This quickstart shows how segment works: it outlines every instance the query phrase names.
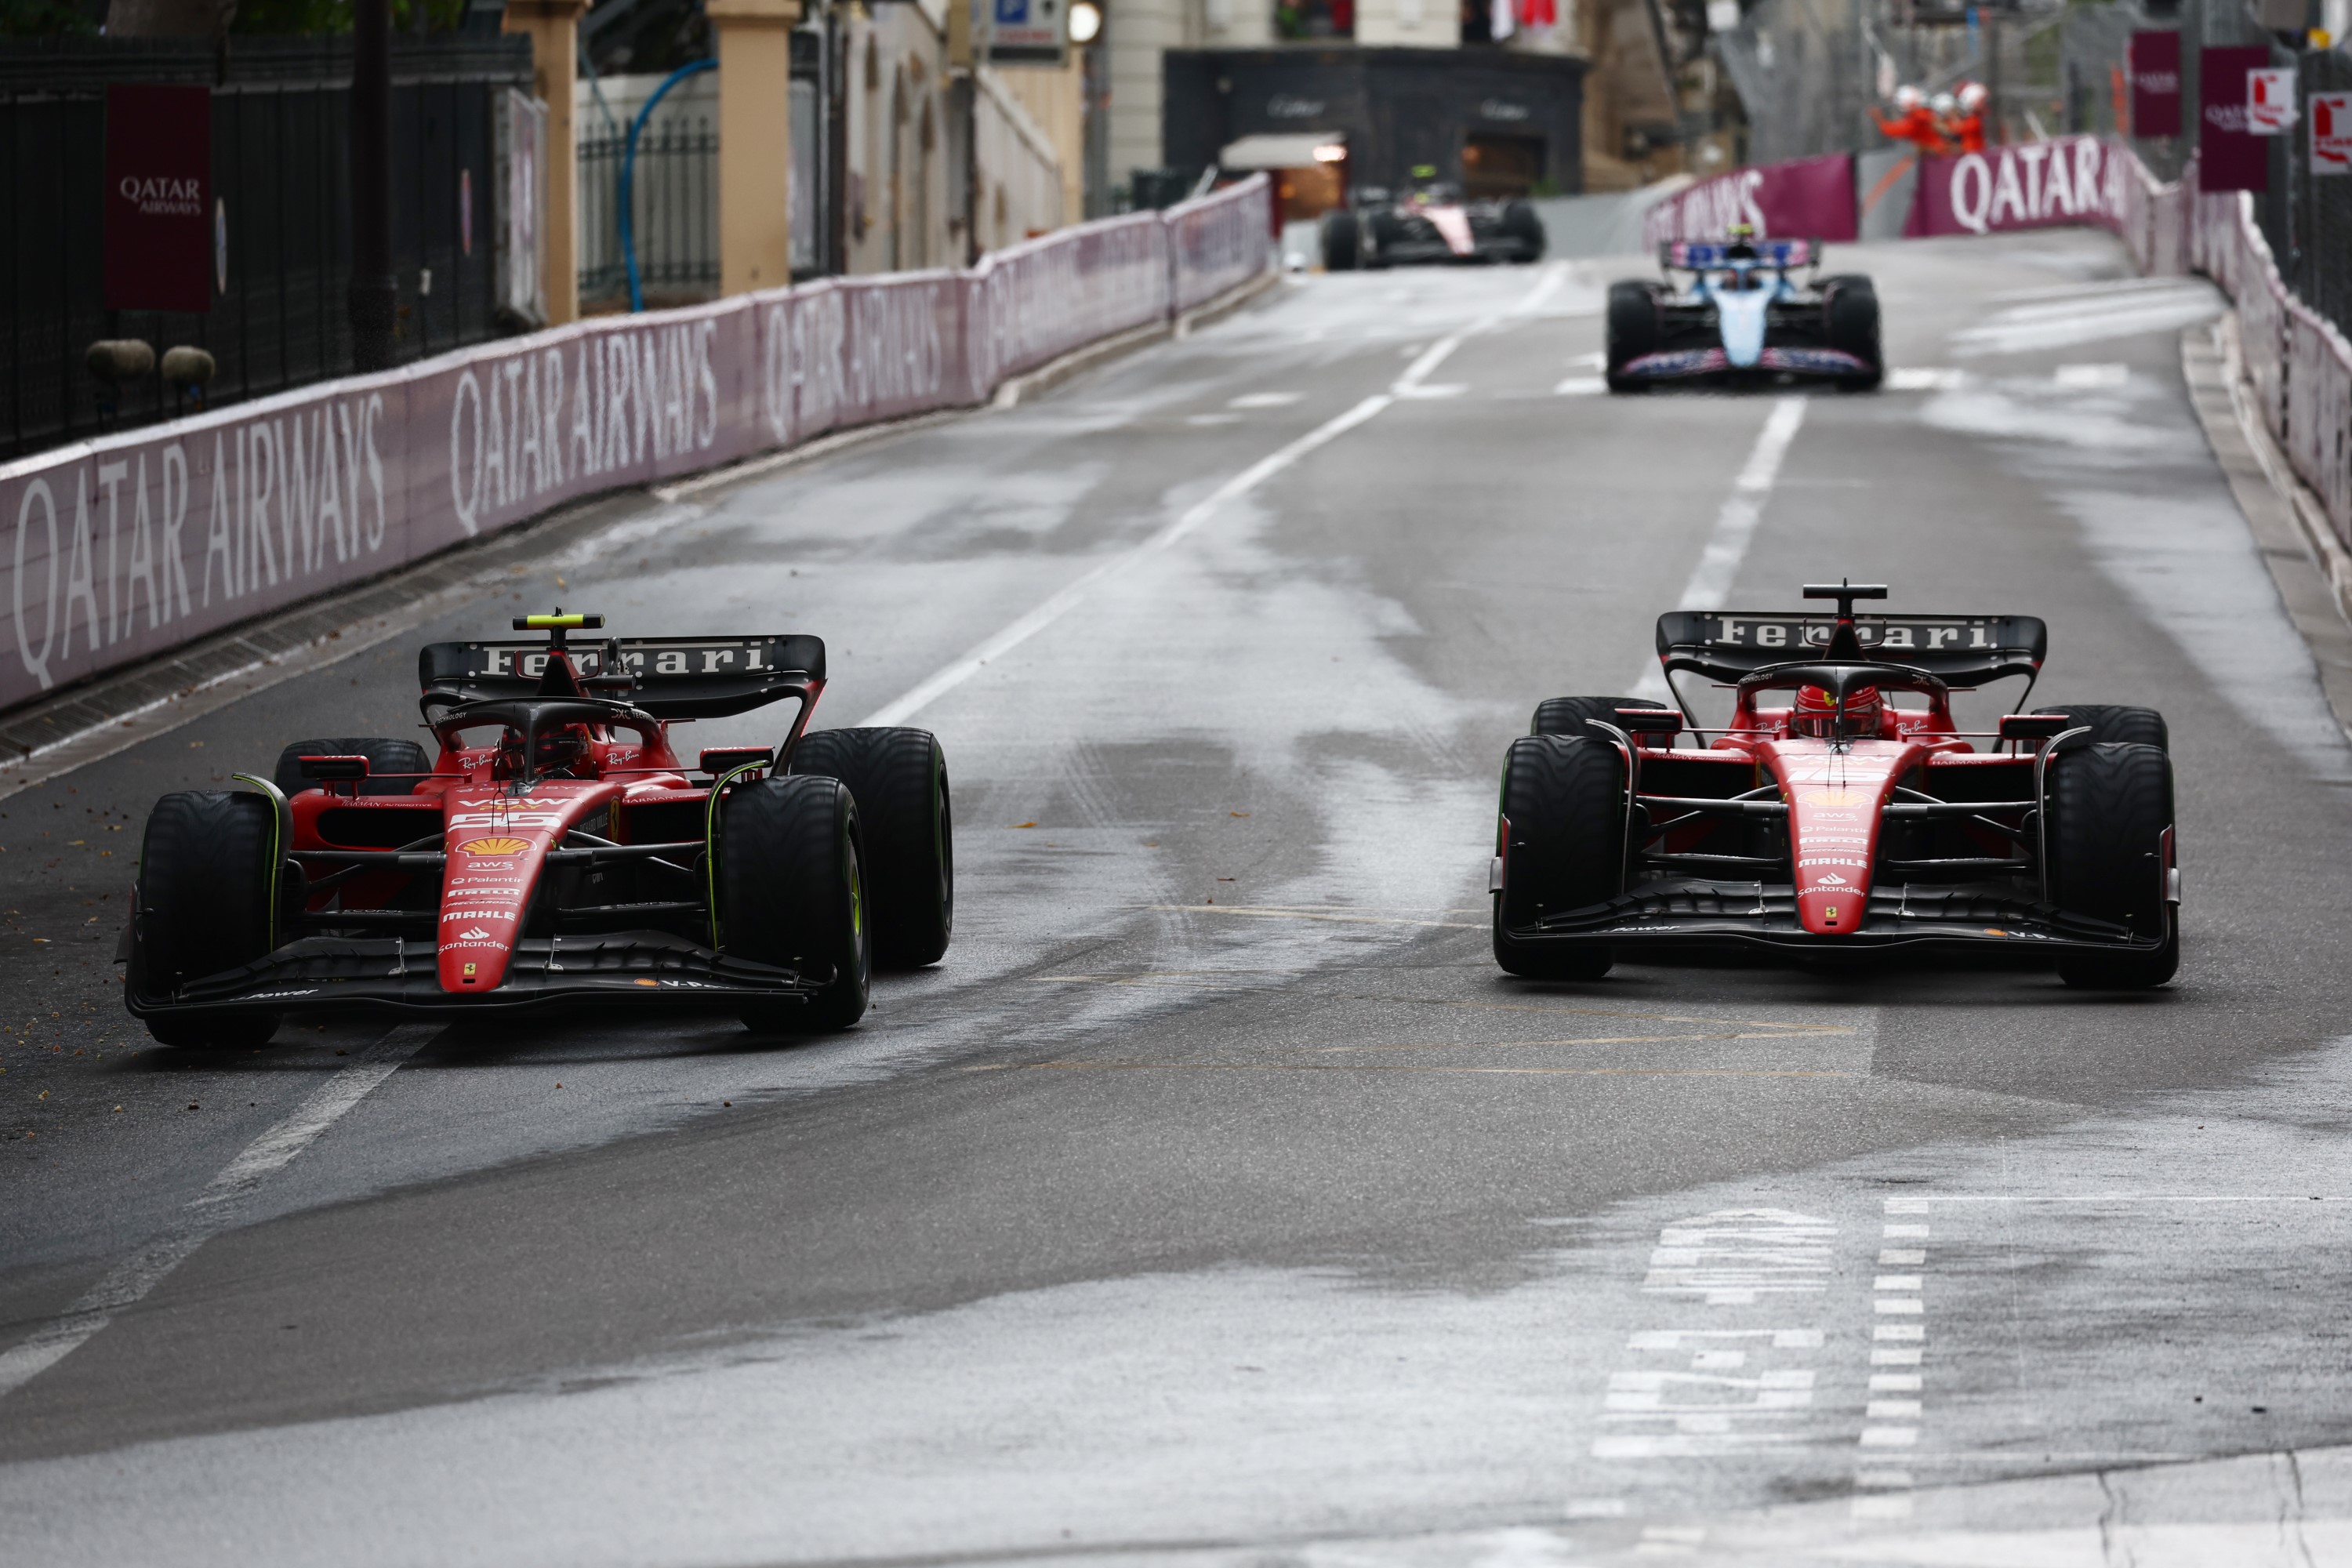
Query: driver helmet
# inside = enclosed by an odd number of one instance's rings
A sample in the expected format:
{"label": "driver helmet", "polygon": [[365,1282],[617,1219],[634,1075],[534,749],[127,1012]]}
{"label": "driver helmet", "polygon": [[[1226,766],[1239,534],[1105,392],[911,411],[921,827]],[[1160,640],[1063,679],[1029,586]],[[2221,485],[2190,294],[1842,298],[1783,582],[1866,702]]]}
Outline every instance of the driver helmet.
{"label": "driver helmet", "polygon": [[1926,101],[1926,96],[1921,89],[1916,86],[1905,85],[1897,89],[1895,97],[1895,102],[1899,109],[1908,110],[1916,108]]}
{"label": "driver helmet", "polygon": [[1961,84],[1958,95],[1959,104],[1972,111],[1981,107],[1989,99],[1989,89],[1982,84],[1971,81]]}
{"label": "driver helmet", "polygon": [[1735,258],[1752,258],[1757,255],[1756,245],[1757,230],[1753,224],[1744,221],[1735,221],[1727,226],[1727,256]]}
{"label": "driver helmet", "polygon": [[[1836,732],[1837,705],[1828,690],[1819,685],[1801,686],[1790,721],[1793,735],[1825,739]],[[1845,734],[1873,736],[1880,731],[1884,702],[1876,687],[1864,686],[1849,690],[1844,701]]]}
{"label": "driver helmet", "polygon": [[1958,102],[1951,93],[1937,93],[1930,101],[1931,107],[1937,115],[1949,116],[1956,112]]}
{"label": "driver helmet", "polygon": [[[568,773],[586,759],[589,752],[589,738],[584,725],[569,725],[537,735],[532,772],[541,777]],[[510,730],[502,739],[500,748],[503,760],[510,773],[519,776],[522,772],[523,737]]]}

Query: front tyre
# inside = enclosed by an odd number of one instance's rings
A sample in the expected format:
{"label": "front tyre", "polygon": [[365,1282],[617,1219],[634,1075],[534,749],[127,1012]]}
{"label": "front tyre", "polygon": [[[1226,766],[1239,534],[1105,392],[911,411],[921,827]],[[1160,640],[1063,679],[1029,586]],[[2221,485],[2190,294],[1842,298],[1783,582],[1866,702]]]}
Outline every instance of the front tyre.
{"label": "front tyre", "polygon": [[1643,384],[1637,379],[1623,375],[1623,367],[1643,356],[1658,351],[1664,340],[1658,287],[1640,280],[1622,280],[1611,284],[1607,302],[1605,334],[1606,383],[1611,391],[1632,391]]}
{"label": "front tyre", "polygon": [[832,778],[788,776],[733,786],[722,804],[717,874],[719,937],[724,952],[812,976],[825,975],[823,990],[804,1003],[762,1001],[741,1014],[746,1026],[761,1033],[840,1030],[856,1023],[867,1008],[872,963],[859,819],[856,802],[846,786]]}
{"label": "front tyre", "polygon": [[942,750],[931,732],[905,727],[818,731],[803,734],[787,761],[790,774],[828,776],[843,782],[856,800],[862,830],[876,961],[887,968],[919,967],[939,962],[950,946],[953,911],[952,826],[948,775]]}
{"label": "front tyre", "polygon": [[2168,759],[2159,748],[2143,743],[2104,742],[2068,749],[2052,763],[2049,801],[2052,897],[2061,910],[2127,928],[2136,939],[2158,941],[2155,949],[2134,952],[2077,951],[2059,959],[2060,978],[2072,986],[2103,989],[2147,989],[2170,981],[2179,967],[2179,943],[2176,909],[2169,900],[2164,837],[2174,826],[2173,778]]}
{"label": "front tyre", "polygon": [[1337,210],[1325,216],[1320,237],[1323,263],[1327,272],[1355,270],[1359,268],[1360,224],[1358,215],[1352,211]]}
{"label": "front tyre", "polygon": [[[166,1001],[187,984],[258,961],[271,952],[275,935],[271,897],[278,824],[274,804],[256,793],[185,790],[163,796],[150,815],[142,841],[132,949],[126,990],[140,1001]],[[166,1046],[258,1047],[275,1035],[281,1015],[258,1009],[210,1015],[164,1015],[145,1019],[151,1036]]]}
{"label": "front tyre", "polygon": [[1546,252],[1548,237],[1540,217],[1533,205],[1523,199],[1515,199],[1506,204],[1500,216],[1498,226],[1504,235],[1519,242],[1520,250],[1511,258],[1515,264],[1528,264],[1540,260]]}
{"label": "front tyre", "polygon": [[1614,724],[1616,709],[1624,708],[1669,710],[1668,705],[1650,700],[1589,696],[1553,697],[1539,703],[1532,717],[1530,733],[1607,739],[1601,732],[1588,730],[1588,720],[1596,719]]}
{"label": "front tyre", "polygon": [[1495,897],[1494,949],[1497,963],[1507,973],[1531,979],[1592,980],[1608,973],[1614,957],[1605,947],[1570,946],[1513,935],[1549,915],[1592,907],[1622,893],[1624,884],[1624,763],[1618,747],[1601,739],[1538,734],[1516,740],[1508,752],[1502,779],[1499,832],[1503,884]]}
{"label": "front tyre", "polygon": [[2159,710],[2143,707],[2086,703],[2046,706],[2033,710],[2036,715],[2063,715],[2070,719],[2073,726],[2087,727],[2090,732],[2064,742],[2062,752],[2072,752],[2084,746],[2113,742],[2146,744],[2168,752],[2168,728]]}
{"label": "front tyre", "polygon": [[1826,279],[1822,285],[1824,330],[1829,346],[1854,356],[1866,365],[1864,374],[1848,377],[1843,384],[1853,390],[1874,390],[1883,382],[1884,371],[1879,308],[1873,281],[1865,276],[1847,275]]}

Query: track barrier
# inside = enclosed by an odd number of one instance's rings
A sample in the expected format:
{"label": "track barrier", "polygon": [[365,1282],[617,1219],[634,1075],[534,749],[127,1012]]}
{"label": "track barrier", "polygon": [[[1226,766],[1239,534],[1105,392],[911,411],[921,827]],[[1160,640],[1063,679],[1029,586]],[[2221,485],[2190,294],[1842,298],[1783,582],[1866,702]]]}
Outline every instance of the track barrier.
{"label": "track barrier", "polygon": [[595,319],[1,464],[0,710],[499,531],[596,492],[686,476],[853,427],[988,402],[1001,384],[1091,342],[1175,318],[1271,268],[1268,181],[1263,174],[1168,210],[1090,222],[987,256],[972,269],[835,279],[684,309]]}

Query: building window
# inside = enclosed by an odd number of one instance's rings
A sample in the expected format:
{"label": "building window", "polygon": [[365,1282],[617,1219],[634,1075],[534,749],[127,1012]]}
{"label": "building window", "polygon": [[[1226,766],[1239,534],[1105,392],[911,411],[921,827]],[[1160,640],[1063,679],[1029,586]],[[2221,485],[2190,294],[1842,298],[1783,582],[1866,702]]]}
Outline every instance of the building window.
{"label": "building window", "polygon": [[1344,39],[1353,37],[1355,0],[1276,0],[1274,12],[1276,30],[1282,38],[1296,40]]}

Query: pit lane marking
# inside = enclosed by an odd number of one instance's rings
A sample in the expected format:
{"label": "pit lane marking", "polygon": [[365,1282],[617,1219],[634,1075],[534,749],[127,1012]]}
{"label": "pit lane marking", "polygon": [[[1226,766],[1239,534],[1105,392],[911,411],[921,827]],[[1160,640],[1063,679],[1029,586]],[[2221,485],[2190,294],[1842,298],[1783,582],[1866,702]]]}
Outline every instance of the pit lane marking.
{"label": "pit lane marking", "polygon": [[0,1356],[0,1399],[22,1386],[100,1333],[117,1313],[137,1304],[209,1238],[240,1225],[262,1183],[292,1162],[443,1029],[438,1024],[397,1026],[312,1093],[302,1104],[248,1144],[183,1209],[176,1220],[46,1325]]}
{"label": "pit lane marking", "polygon": [[1162,912],[1190,912],[1226,914],[1253,918],[1290,919],[1341,923],[1360,923],[1457,929],[1485,929],[1488,921],[1475,921],[1423,920],[1396,917],[1244,906],[1150,904],[1129,907]]}

